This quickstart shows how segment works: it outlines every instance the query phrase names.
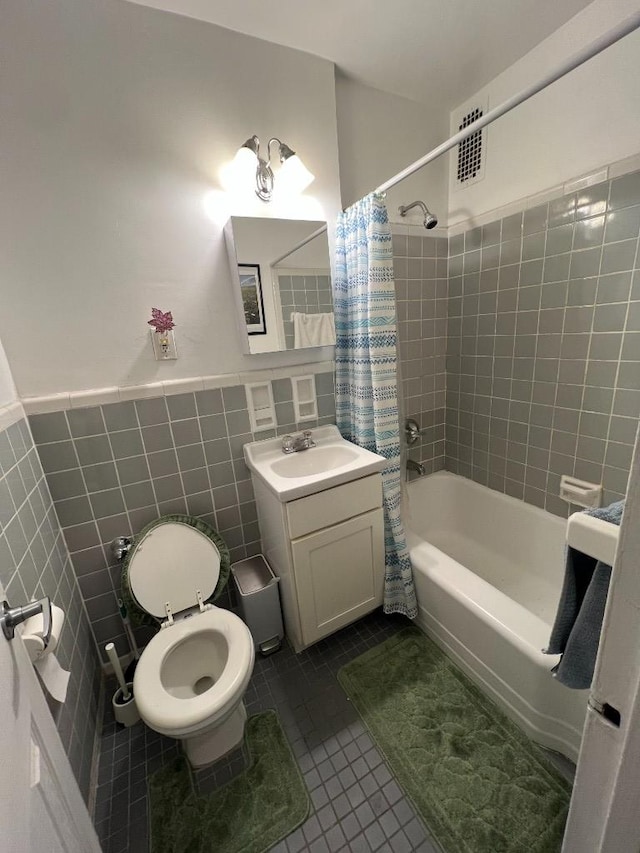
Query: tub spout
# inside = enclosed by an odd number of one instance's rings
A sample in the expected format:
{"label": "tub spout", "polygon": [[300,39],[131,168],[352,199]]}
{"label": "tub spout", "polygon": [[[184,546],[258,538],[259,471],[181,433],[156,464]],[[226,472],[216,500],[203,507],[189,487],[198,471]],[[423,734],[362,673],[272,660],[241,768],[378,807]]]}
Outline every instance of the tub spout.
{"label": "tub spout", "polygon": [[420,476],[425,475],[425,468],[423,464],[415,461],[409,458],[406,463],[407,472],[412,471],[416,473]]}

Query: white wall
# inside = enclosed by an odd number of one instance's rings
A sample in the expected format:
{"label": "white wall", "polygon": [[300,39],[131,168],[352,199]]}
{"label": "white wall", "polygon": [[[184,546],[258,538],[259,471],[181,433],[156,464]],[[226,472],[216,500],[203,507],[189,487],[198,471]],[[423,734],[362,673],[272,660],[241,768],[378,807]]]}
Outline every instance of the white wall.
{"label": "white wall", "polygon": [[4,349],[0,341],[0,407],[17,400],[17,394],[15,386]]}
{"label": "white wall", "polygon": [[[3,61],[1,147],[5,163],[0,220],[0,331],[20,394],[24,396],[157,381],[299,363],[321,358],[323,353],[242,356],[222,228],[230,213],[334,220],[340,201],[333,64],[326,61],[197,21],[114,0],[4,0],[0,44]],[[265,205],[251,194],[242,200],[221,194],[218,171],[252,132],[264,139],[277,135],[294,147],[317,179],[298,202]],[[146,322],[153,306],[173,312],[180,360],[168,364],[153,361]]]}
{"label": "white wall", "polygon": [[[449,223],[453,224],[552,187],[640,151],[640,33],[636,31],[489,126],[485,178],[476,184],[459,190],[454,188],[454,170],[450,170]],[[465,103],[471,105],[488,97],[490,109],[528,85],[601,34],[638,9],[637,0],[596,0]],[[451,114],[451,133],[457,131],[457,109]],[[450,155],[452,162],[457,154],[455,148]]]}
{"label": "white wall", "polygon": [[[448,115],[445,106],[436,112],[430,110],[422,104],[366,86],[336,73],[336,95],[341,182],[344,206],[354,202],[445,140],[448,134]],[[390,220],[396,222],[421,223],[420,211],[413,212],[403,220],[397,212],[398,206],[421,198],[440,218],[442,225],[446,224],[447,192],[447,165],[444,157],[418,172],[387,192],[387,205]],[[437,84],[432,80],[427,83],[432,88]]]}

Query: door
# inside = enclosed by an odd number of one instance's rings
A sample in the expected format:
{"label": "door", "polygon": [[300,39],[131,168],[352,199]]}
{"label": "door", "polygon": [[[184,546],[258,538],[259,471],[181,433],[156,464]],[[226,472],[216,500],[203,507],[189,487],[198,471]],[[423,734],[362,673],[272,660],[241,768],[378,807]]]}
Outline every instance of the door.
{"label": "door", "polygon": [[374,609],[382,603],[384,580],[384,532],[383,509],[376,509],[339,524],[293,541],[291,545],[304,644],[308,645],[338,630]]}
{"label": "door", "polygon": [[636,853],[640,848],[640,811],[638,807],[638,792],[640,788],[640,453],[637,439],[627,493],[627,498],[607,602],[601,639],[563,848],[563,853]]}
{"label": "door", "polygon": [[[100,853],[99,843],[35,673],[18,634],[9,642],[0,631],[0,851],[7,853]],[[4,591],[0,585],[0,598],[4,600]]]}

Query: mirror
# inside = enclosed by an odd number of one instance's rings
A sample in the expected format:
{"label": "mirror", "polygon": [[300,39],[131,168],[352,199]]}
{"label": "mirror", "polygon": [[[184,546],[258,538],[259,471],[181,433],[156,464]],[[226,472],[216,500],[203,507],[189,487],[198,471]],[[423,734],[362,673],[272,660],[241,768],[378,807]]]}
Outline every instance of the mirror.
{"label": "mirror", "polygon": [[235,300],[245,351],[252,354],[333,345],[335,341],[331,277],[326,222],[233,216],[226,224],[225,233]]}

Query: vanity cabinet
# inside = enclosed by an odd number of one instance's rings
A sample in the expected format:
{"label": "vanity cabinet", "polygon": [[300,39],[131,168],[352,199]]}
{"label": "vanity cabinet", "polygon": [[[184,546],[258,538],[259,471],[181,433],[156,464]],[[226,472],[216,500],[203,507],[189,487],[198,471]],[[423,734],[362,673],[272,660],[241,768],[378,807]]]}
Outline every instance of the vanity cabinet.
{"label": "vanity cabinet", "polygon": [[356,620],[382,604],[384,580],[384,528],[380,474],[374,474],[286,503],[280,502],[258,477],[253,477],[264,554],[280,581],[280,589],[287,635],[295,650],[299,651]]}

